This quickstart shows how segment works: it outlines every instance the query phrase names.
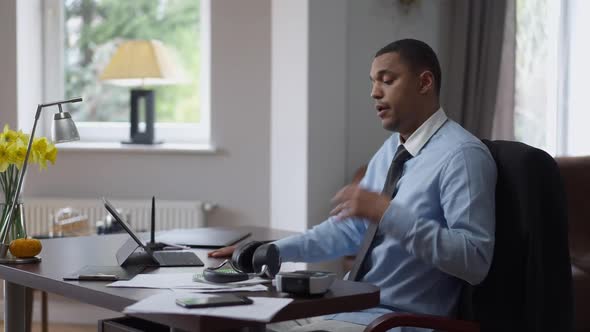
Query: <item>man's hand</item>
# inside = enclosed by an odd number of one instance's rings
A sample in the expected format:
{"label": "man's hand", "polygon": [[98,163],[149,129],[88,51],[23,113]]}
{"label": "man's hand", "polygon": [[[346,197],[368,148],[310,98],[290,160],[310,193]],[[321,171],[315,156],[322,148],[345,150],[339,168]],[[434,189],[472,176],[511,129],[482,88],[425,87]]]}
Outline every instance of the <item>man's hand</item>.
{"label": "man's hand", "polygon": [[208,257],[217,258],[226,258],[231,257],[236,247],[235,245],[231,245],[233,246],[229,246],[214,250],[208,253]]}
{"label": "man's hand", "polygon": [[365,190],[356,185],[348,185],[339,191],[334,197],[332,201],[336,206],[329,214],[335,216],[339,219],[350,217],[359,217],[366,218],[373,222],[378,223],[389,206],[391,199],[387,196]]}

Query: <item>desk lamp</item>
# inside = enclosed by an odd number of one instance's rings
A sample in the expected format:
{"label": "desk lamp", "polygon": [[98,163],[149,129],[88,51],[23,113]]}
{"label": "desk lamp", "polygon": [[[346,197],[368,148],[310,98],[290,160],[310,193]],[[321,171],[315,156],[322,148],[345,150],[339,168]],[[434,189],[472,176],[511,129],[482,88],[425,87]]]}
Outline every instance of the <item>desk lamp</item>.
{"label": "desk lamp", "polygon": [[[56,143],[60,143],[79,140],[79,134],[70,114],[62,110],[62,104],[74,103],[82,101],[82,98],[71,99],[43,104],[38,105],[32,130],[29,139],[23,166],[20,172],[17,185],[13,199],[9,206],[8,212],[3,221],[0,231],[0,260],[5,259],[8,251],[9,244],[5,243],[11,227],[12,222],[10,221],[17,206],[17,202],[19,197],[27,168],[33,140],[41,111],[47,107],[57,105],[60,112],[55,114],[52,129],[52,140]],[[39,259],[36,257],[30,260],[25,259],[18,259],[19,263],[35,262]]]}

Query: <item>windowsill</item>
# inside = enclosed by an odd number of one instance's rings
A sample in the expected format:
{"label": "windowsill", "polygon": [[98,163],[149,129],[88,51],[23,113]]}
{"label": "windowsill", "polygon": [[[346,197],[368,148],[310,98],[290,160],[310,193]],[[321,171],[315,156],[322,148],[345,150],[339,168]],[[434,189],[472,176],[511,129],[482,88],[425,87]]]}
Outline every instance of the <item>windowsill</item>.
{"label": "windowsill", "polygon": [[123,144],[119,142],[71,142],[57,145],[58,151],[63,152],[105,152],[128,153],[157,154],[215,154],[219,151],[210,144],[176,143],[164,143],[151,145],[137,144]]}

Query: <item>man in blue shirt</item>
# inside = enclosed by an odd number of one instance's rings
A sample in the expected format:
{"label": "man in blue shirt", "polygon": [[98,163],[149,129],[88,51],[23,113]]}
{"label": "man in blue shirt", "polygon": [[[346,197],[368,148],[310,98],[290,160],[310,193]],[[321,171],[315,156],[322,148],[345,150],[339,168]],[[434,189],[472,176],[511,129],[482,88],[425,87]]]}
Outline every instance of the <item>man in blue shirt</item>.
{"label": "man in blue shirt", "polygon": [[[482,142],[446,116],[439,104],[441,70],[435,53],[426,43],[412,39],[405,39],[391,43],[377,52],[371,67],[372,96],[378,116],[384,128],[393,133],[371,159],[364,178],[358,185],[349,185],[338,192],[334,198],[335,207],[330,218],[305,233],[276,241],[283,261],[315,262],[358,253],[370,223],[379,224],[366,258],[360,280],[379,286],[381,290],[380,306],[363,311],[337,314],[311,320],[307,325],[296,327],[289,331],[362,331],[366,325],[381,315],[391,312],[407,312],[449,316],[455,312],[461,289],[465,283],[478,284],[485,278],[491,264],[494,244],[496,165],[488,150]],[[390,166],[400,145],[409,153],[409,158],[403,165],[403,172],[396,183],[394,196],[382,192]],[[214,257],[227,254],[227,249],[210,253]],[[269,329],[283,330],[285,325],[269,325]]]}

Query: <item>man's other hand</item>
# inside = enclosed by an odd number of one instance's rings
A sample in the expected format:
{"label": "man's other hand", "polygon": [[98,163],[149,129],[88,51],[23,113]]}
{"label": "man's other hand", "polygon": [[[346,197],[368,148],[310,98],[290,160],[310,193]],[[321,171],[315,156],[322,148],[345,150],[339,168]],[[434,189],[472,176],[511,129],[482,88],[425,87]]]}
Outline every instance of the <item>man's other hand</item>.
{"label": "man's other hand", "polygon": [[236,247],[235,245],[231,245],[233,246],[229,246],[214,250],[208,253],[208,257],[217,258],[224,258],[231,257]]}
{"label": "man's other hand", "polygon": [[384,195],[378,193],[367,191],[356,185],[348,185],[341,189],[334,197],[332,201],[336,206],[330,213],[330,215],[335,216],[339,219],[343,219],[349,217],[357,217],[366,218],[374,222],[378,223],[389,206],[390,202],[390,198]]}

